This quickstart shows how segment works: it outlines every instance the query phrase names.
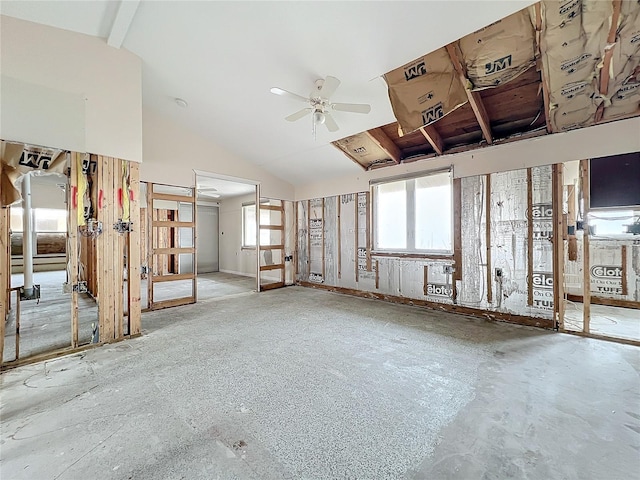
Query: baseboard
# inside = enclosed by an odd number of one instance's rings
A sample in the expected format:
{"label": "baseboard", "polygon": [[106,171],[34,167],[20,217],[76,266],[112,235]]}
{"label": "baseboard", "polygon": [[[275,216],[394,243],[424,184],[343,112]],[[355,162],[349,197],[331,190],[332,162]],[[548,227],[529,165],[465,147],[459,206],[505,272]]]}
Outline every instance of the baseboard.
{"label": "baseboard", "polygon": [[553,320],[499,312],[489,311],[456,305],[444,304],[423,300],[378,293],[340,287],[336,287],[308,282],[298,282],[300,286],[320,289],[364,298],[376,299],[393,303],[398,303],[429,308],[429,309],[474,316],[495,321],[499,321],[548,329],[554,329],[554,324]]}

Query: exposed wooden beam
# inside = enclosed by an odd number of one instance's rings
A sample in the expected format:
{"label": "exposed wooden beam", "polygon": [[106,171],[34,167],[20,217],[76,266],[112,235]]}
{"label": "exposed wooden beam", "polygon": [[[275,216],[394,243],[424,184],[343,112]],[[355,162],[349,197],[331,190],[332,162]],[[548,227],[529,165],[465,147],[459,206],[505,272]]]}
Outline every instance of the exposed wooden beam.
{"label": "exposed wooden beam", "polygon": [[122,0],[120,4],[107,41],[107,44],[115,48],[120,48],[128,32],[140,2],[139,0]]}
{"label": "exposed wooden beam", "polygon": [[[608,47],[605,48],[599,79],[599,91],[602,96],[608,98],[610,77],[610,67],[614,49],[613,46],[615,44],[619,18],[621,11],[621,0],[612,0],[613,10],[610,25],[610,27],[607,38],[607,43]],[[599,122],[603,117],[605,105],[603,101],[598,108],[595,115],[595,121]]]}
{"label": "exposed wooden beam", "polygon": [[537,58],[536,69],[540,73],[541,79],[541,83],[540,87],[542,91],[543,96],[545,120],[546,124],[546,129],[548,133],[552,133],[552,127],[550,119],[550,105],[549,86],[547,75],[541,57],[542,54],[540,46],[542,31],[542,21],[541,2],[537,2],[534,7],[535,15],[536,43],[536,54]]}
{"label": "exposed wooden beam", "polygon": [[467,76],[465,67],[458,56],[454,43],[446,45],[445,47],[461,82],[464,87],[470,104],[482,131],[484,137],[488,144],[493,144],[493,139],[490,127],[490,121],[481,97],[479,93],[471,91],[470,82]]}
{"label": "exposed wooden beam", "polygon": [[444,148],[444,143],[442,138],[433,125],[427,125],[429,126],[424,126],[419,129],[422,134],[425,138],[431,145],[435,151],[438,155],[442,155]]}
{"label": "exposed wooden beam", "polygon": [[374,128],[374,129],[367,131],[368,136],[397,164],[401,163],[402,157],[402,153],[400,149],[382,129],[383,128]]}

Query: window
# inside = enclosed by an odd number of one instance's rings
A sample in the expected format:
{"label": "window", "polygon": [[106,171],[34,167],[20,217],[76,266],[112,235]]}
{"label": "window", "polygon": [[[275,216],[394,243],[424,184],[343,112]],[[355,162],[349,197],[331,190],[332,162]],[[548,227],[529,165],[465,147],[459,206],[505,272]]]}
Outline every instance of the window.
{"label": "window", "polygon": [[[65,233],[67,230],[67,213],[65,209],[32,208],[33,231],[40,233]],[[12,232],[17,233],[23,231],[23,211],[21,207],[11,207],[10,212],[10,224]]]}
{"label": "window", "polygon": [[[256,247],[256,211],[255,204],[242,205],[242,247]],[[270,225],[270,210],[260,210],[260,225]],[[261,230],[260,235],[260,242],[264,245],[268,245],[270,240],[270,230]]]}
{"label": "window", "polygon": [[374,249],[380,251],[389,251],[401,253],[452,253],[452,232],[453,218],[451,172],[447,171],[420,177],[377,184],[373,187],[374,203]]}
{"label": "window", "polygon": [[604,211],[593,211],[589,213],[589,224],[594,230],[593,235],[598,236],[602,236],[624,234],[628,233],[627,226],[631,225],[640,220],[640,212],[635,212],[632,210],[608,210]]}

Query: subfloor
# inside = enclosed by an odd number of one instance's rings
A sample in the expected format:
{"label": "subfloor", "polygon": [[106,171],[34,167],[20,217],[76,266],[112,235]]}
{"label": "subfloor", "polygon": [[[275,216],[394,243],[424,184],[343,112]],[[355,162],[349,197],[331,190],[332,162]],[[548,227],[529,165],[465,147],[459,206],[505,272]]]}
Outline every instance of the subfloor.
{"label": "subfloor", "polygon": [[[197,279],[197,295],[198,301],[219,298],[232,295],[251,292],[256,290],[256,282],[255,277],[244,276],[221,272],[198,274]],[[192,281],[177,281],[175,282],[164,282],[154,284],[154,302],[179,298],[187,297],[192,295]],[[141,280],[141,304],[144,308],[148,306],[148,292],[147,279]]]}
{"label": "subfloor", "polygon": [[[20,358],[24,358],[55,349],[71,346],[71,294],[64,294],[62,285],[66,280],[66,271],[34,272],[34,284],[40,285],[41,291],[40,300],[20,301],[20,346],[19,350]],[[91,342],[92,324],[97,324],[98,318],[97,304],[88,294],[78,294],[79,344],[85,344]],[[15,359],[16,317],[16,294],[12,291],[11,296],[12,310],[6,325],[5,338],[4,361],[11,361]],[[12,274],[10,284],[14,287],[24,285],[23,274]]]}
{"label": "subfloor", "polygon": [[2,373],[0,477],[10,479],[327,479],[336,478],[373,479],[397,478],[442,479],[638,479],[640,474],[640,349],[636,347],[342,295],[296,286],[143,314],[144,336],[75,355]]}
{"label": "subfloor", "polygon": [[[592,304],[589,324],[591,333],[617,338],[628,339],[640,341],[640,310],[636,309],[624,308]],[[565,329],[575,331],[583,331],[583,303],[567,302],[565,313]]]}

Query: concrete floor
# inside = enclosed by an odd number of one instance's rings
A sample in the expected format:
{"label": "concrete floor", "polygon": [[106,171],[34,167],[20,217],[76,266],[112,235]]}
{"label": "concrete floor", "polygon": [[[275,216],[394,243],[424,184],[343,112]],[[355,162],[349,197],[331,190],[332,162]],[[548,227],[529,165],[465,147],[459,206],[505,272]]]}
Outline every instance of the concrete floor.
{"label": "concrete floor", "polygon": [[[71,295],[62,293],[62,285],[66,280],[66,271],[60,271],[34,272],[34,283],[41,286],[41,297],[39,302],[34,300],[21,302],[20,326],[20,359],[59,348],[71,346]],[[89,296],[85,294],[78,294],[78,300],[79,338],[80,344],[90,343],[92,331],[92,323],[98,323],[98,311],[96,302]],[[4,361],[10,361],[15,359],[15,293],[12,292],[11,301],[13,310],[6,325],[5,340]],[[13,274],[11,278],[11,286],[20,286],[24,284],[22,274]]]}
{"label": "concrete floor", "polygon": [[[255,291],[256,287],[256,281],[254,277],[244,276],[221,272],[198,274],[197,279],[197,289],[198,301],[213,299]],[[186,297],[192,295],[192,281],[184,281],[164,282],[154,284],[154,301],[160,301]],[[144,308],[148,306],[147,279],[141,280],[141,304]]]}
{"label": "concrete floor", "polygon": [[[66,279],[65,270],[34,273],[34,283],[41,285],[41,301],[21,301],[20,359],[55,349],[70,346],[71,342],[71,295],[62,293],[62,285]],[[198,276],[198,292],[200,301],[233,295],[246,294],[255,290],[255,279],[247,277],[218,272]],[[97,303],[88,295],[79,294],[79,340],[81,345],[91,342],[92,324],[98,321]],[[11,361],[15,359],[15,310],[6,324],[4,361]],[[189,295],[191,291],[190,281],[187,290],[182,291],[166,283],[157,284],[156,291],[164,299],[176,298]],[[12,286],[23,285],[22,274],[13,274]],[[146,282],[142,291],[146,300]],[[12,294],[12,305],[15,306],[15,294]]]}
{"label": "concrete floor", "polygon": [[258,293],[144,314],[143,321],[147,334],[140,338],[5,372],[0,377],[2,388],[0,454],[0,476],[4,479],[317,479],[340,478],[374,479],[395,478],[446,479],[640,479],[640,348],[504,324],[296,287]]}
{"label": "concrete floor", "polygon": [[[596,334],[617,338],[636,340],[640,340],[640,310],[635,309],[598,305],[591,305],[590,326],[590,332]],[[565,314],[565,329],[575,331],[583,331],[583,303],[567,302]]]}

